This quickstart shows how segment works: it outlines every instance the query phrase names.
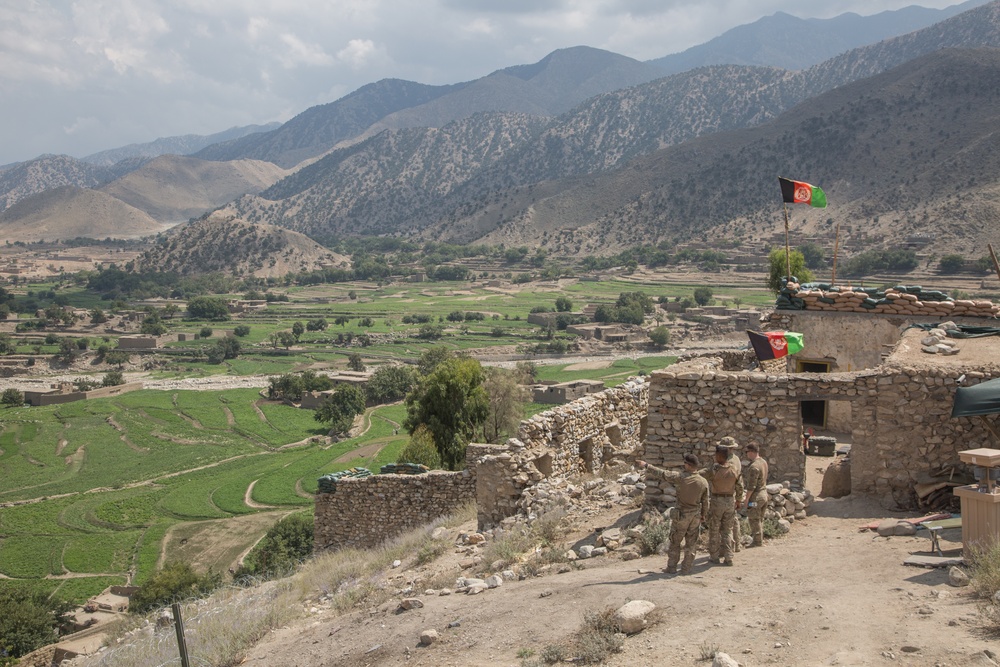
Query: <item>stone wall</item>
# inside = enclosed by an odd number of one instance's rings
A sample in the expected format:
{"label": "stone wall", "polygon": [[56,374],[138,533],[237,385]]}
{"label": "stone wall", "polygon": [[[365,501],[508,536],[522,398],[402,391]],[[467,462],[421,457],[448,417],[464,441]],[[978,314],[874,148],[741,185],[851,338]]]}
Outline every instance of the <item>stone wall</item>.
{"label": "stone wall", "polygon": [[449,514],[476,498],[476,479],[473,470],[456,471],[435,471],[418,475],[387,474],[355,479],[349,478],[338,480],[335,493],[317,493],[315,501],[314,536],[316,551],[346,548],[372,548],[406,531],[425,525],[437,518]]}
{"label": "stone wall", "polygon": [[[962,467],[956,452],[986,445],[987,433],[978,420],[950,418],[957,379],[963,374],[970,385],[992,377],[991,373],[976,369],[887,366],[853,373],[802,374],[768,374],[756,372],[730,372],[722,370],[720,360],[701,360],[677,365],[651,375],[648,432],[644,458],[657,466],[680,469],[684,453],[693,452],[707,463],[716,442],[724,436],[735,436],[742,446],[754,441],[770,464],[770,480],[800,487],[804,479],[806,459],[801,446],[802,421],[799,403],[805,399],[849,402],[852,416],[852,491],[877,495],[885,507],[915,507],[913,486],[919,479],[950,465]],[[645,492],[648,503],[663,507],[675,502],[672,486],[649,478]]]}
{"label": "stone wall", "polygon": [[495,526],[503,519],[517,513],[519,500],[524,489],[546,478],[563,479],[600,470],[603,465],[618,456],[631,456],[641,445],[645,437],[649,390],[649,383],[644,378],[632,378],[623,384],[538,414],[520,424],[517,437],[508,440],[502,450],[478,456],[467,453],[467,460],[475,469],[478,480],[477,491],[478,519],[481,528]]}

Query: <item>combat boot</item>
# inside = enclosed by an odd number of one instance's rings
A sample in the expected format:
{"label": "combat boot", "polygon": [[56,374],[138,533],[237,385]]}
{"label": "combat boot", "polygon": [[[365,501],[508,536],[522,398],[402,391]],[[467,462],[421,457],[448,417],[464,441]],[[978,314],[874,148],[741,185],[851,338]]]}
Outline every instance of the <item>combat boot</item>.
{"label": "combat boot", "polygon": [[669,574],[673,574],[677,573],[677,560],[668,560],[667,566],[664,571]]}
{"label": "combat boot", "polygon": [[686,556],[683,561],[681,567],[681,574],[690,574],[693,568],[694,556]]}
{"label": "combat boot", "polygon": [[734,564],[733,560],[731,559],[726,559],[723,561],[723,565],[728,566],[733,566]]}

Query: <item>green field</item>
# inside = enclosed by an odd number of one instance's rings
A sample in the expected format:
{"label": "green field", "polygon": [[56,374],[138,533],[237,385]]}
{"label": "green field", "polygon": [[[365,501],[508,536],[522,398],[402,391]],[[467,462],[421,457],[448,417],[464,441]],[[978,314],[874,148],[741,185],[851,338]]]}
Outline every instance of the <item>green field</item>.
{"label": "green field", "polygon": [[[406,433],[393,433],[406,412],[402,405],[376,407],[367,418],[371,425],[362,436],[325,446],[307,440],[324,432],[310,412],[262,400],[255,389],[222,392],[135,392],[118,397],[49,407],[5,409],[0,438],[0,504],[0,575],[0,587],[42,586],[81,601],[112,583],[124,582],[130,573],[139,583],[156,568],[166,533],[174,526],[247,515],[274,509],[310,510],[318,476],[355,465],[379,466],[394,459],[405,442]],[[241,551],[257,539],[260,533],[245,536]],[[371,454],[364,458],[351,457],[349,453],[360,448]],[[281,449],[286,444],[304,442],[298,446]]]}
{"label": "green field", "polygon": [[[368,412],[364,435],[330,445],[312,439],[325,433],[309,412],[262,399],[257,389],[219,391],[138,391],[111,398],[37,408],[4,408],[0,418],[0,587],[31,587],[82,600],[112,583],[142,583],[181,541],[183,556],[204,567],[217,567],[255,542],[269,523],[290,512],[311,510],[318,476],[357,465],[373,469],[395,460],[406,441],[403,405],[382,406]],[[275,375],[308,369],[344,368],[351,353],[360,353],[368,364],[393,360],[416,361],[426,349],[442,345],[454,351],[489,350],[507,354],[547,340],[543,329],[526,321],[532,308],[552,308],[558,296],[569,296],[577,310],[587,304],[613,303],[621,292],[642,290],[653,298],[688,296],[698,284],[647,283],[627,278],[596,282],[569,281],[533,284],[513,289],[488,288],[481,283],[411,283],[387,286],[363,283],[281,288],[291,299],[228,322],[163,320],[170,332],[196,332],[205,325],[219,332],[243,323],[251,327],[238,358],[211,365],[200,354],[213,340],[167,344],[150,374],[155,378],[192,378],[219,375]],[[674,362],[672,356],[622,358],[604,365],[538,365],[537,380],[555,382],[585,378],[601,379],[608,387]],[[275,348],[271,335],[321,316],[330,324],[326,330],[305,332],[291,350]],[[209,555],[208,535],[232,521],[232,544]],[[445,331],[439,340],[416,338],[422,324],[402,322],[417,313]],[[76,286],[59,290],[76,306],[109,307]],[[766,297],[761,289],[727,286],[747,304]],[[381,333],[383,338],[361,347],[338,339]],[[449,321],[448,315],[457,311],[483,313],[483,320]],[[32,332],[23,352],[42,342],[45,334]],[[552,408],[548,405],[528,404],[525,416]],[[338,315],[350,319],[345,325],[334,324]],[[98,377],[108,369],[98,364],[93,372]],[[146,355],[133,355],[133,364],[150,358]],[[58,346],[43,345],[42,352],[54,352]],[[570,341],[562,331],[555,338]],[[94,334],[92,346],[104,337]]]}

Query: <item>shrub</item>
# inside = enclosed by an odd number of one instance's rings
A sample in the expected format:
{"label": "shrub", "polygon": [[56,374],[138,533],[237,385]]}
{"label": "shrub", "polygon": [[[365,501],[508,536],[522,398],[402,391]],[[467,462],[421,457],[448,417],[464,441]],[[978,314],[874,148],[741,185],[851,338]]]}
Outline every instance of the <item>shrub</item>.
{"label": "shrub", "polygon": [[783,536],[785,533],[779,526],[778,519],[772,516],[764,519],[763,524],[763,536],[768,539],[771,539]]}
{"label": "shrub", "polygon": [[205,597],[221,584],[221,577],[217,574],[197,575],[188,563],[180,562],[172,562],[152,575],[130,599],[129,611],[136,614],[142,614],[162,606],[187,599]]}
{"label": "shrub", "polygon": [[122,371],[109,371],[104,377],[102,381],[102,386],[105,387],[117,386],[125,383],[124,377]]}
{"label": "shrub", "polygon": [[24,397],[22,393],[15,388],[9,388],[0,393],[0,404],[10,407],[18,407],[24,405]]}
{"label": "shrub", "polygon": [[206,326],[200,329],[199,334],[200,338],[210,338],[213,334],[213,328]]}
{"label": "shrub", "polygon": [[614,616],[615,608],[608,607],[602,610],[587,612],[584,618],[584,624],[580,631],[575,636],[573,649],[575,661],[584,664],[599,664],[605,661],[613,654],[621,652],[624,647],[624,635]]}
{"label": "shrub", "polygon": [[972,552],[970,576],[972,588],[980,602],[983,616],[995,630],[1000,630],[1000,604],[996,597],[1000,589],[1000,541],[994,541],[988,546],[974,548]]}
{"label": "shrub", "polygon": [[304,514],[297,514],[285,518],[275,524],[253,548],[244,560],[243,564],[233,576],[236,581],[257,577],[273,578],[290,572],[300,563],[312,554],[314,538],[314,522]]}
{"label": "shrub", "polygon": [[636,539],[636,542],[639,547],[640,551],[643,555],[651,555],[657,553],[660,546],[669,540],[671,522],[658,517],[649,518],[643,523],[641,532]]}
{"label": "shrub", "polygon": [[250,325],[237,325],[234,329],[234,335],[238,337],[245,337],[249,335],[251,331]]}

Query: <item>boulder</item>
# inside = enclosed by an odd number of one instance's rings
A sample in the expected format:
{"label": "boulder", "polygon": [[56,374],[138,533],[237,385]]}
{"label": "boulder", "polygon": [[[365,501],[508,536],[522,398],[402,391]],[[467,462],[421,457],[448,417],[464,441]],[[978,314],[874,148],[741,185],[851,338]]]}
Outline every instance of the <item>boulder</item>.
{"label": "boulder", "polygon": [[898,524],[900,523],[898,519],[885,519],[879,523],[876,530],[879,535],[885,537],[891,536],[895,534],[895,530]]}
{"label": "boulder", "polygon": [[907,521],[900,521],[895,527],[892,534],[895,536],[909,536],[916,535],[917,529],[915,525]]}
{"label": "boulder", "polygon": [[970,578],[963,570],[956,566],[952,566],[949,570],[948,575],[948,584],[954,587],[962,587],[970,585]]}
{"label": "boulder", "polygon": [[421,608],[424,606],[422,601],[417,598],[404,598],[400,603],[399,607],[403,610],[408,610]]}
{"label": "boulder", "polygon": [[723,652],[717,652],[713,660],[711,667],[740,667],[739,663],[729,655]]}
{"label": "boulder", "polygon": [[503,584],[503,580],[502,576],[498,575],[492,575],[485,580],[486,585],[491,589],[499,587]]}
{"label": "boulder", "polygon": [[657,607],[654,603],[644,600],[634,600],[627,603],[615,611],[613,619],[619,626],[622,632],[629,635],[639,633],[648,626],[647,616]]}
{"label": "boulder", "polygon": [[421,632],[419,639],[420,644],[424,646],[428,646],[434,643],[439,639],[439,635],[437,631],[433,629],[425,630],[426,631]]}

